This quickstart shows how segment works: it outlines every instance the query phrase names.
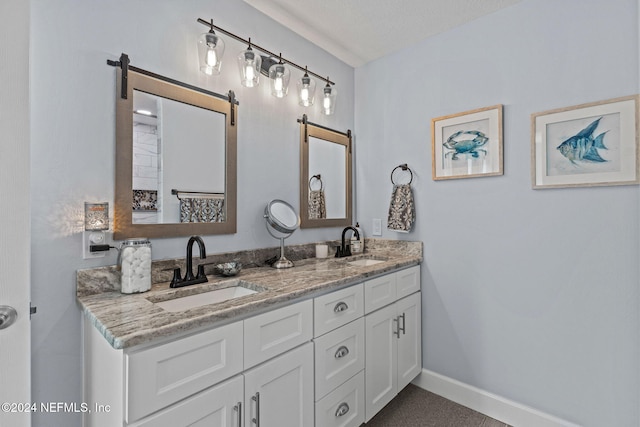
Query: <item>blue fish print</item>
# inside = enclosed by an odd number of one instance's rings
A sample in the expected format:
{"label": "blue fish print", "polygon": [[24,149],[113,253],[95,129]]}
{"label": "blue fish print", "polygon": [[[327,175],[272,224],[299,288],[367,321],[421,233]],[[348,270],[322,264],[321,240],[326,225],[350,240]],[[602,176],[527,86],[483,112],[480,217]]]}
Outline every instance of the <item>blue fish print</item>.
{"label": "blue fish print", "polygon": [[597,149],[607,149],[603,142],[606,131],[593,138],[593,133],[597,127],[602,116],[594,121],[576,135],[562,142],[557,148],[561,153],[565,157],[573,164],[577,164],[576,161],[603,162],[607,161],[600,156]]}

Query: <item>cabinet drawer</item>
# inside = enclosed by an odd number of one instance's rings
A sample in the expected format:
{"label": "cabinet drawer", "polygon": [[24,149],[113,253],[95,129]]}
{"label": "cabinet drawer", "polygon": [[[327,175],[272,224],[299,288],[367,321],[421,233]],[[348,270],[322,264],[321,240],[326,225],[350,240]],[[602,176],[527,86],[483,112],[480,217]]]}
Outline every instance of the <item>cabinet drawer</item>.
{"label": "cabinet drawer", "polygon": [[242,371],[243,367],[242,360],[237,355],[242,353],[242,321],[224,326],[157,346],[126,354],[125,358],[126,372],[126,381],[128,389],[126,419],[130,423],[195,393],[207,388]]}
{"label": "cabinet drawer", "polygon": [[396,277],[396,298],[399,299],[414,293],[421,289],[420,282],[420,266],[415,266],[395,273]]}
{"label": "cabinet drawer", "polygon": [[321,400],[316,403],[316,421],[315,425],[319,427],[359,427],[364,421],[364,372],[361,371]]}
{"label": "cabinet drawer", "polygon": [[364,356],[364,318],[361,317],[355,321],[320,337],[315,339],[315,378],[316,400],[322,398],[335,388],[364,368],[365,361]]}
{"label": "cabinet drawer", "polygon": [[369,313],[396,301],[396,274],[389,274],[384,276],[369,280],[364,283],[365,313]]}
{"label": "cabinet drawer", "polygon": [[310,340],[312,336],[313,325],[312,308],[312,299],[301,302],[246,319],[244,323],[244,368],[247,369]]}
{"label": "cabinet drawer", "polygon": [[314,299],[314,336],[317,337],[348,323],[360,317],[364,314],[364,304],[363,285],[360,284],[336,291],[329,294],[318,297]]}
{"label": "cabinet drawer", "polygon": [[213,427],[239,426],[240,417],[239,413],[242,409],[241,403],[243,399],[244,383],[242,375],[238,375],[230,380],[215,386],[135,423],[126,425],[130,427],[176,427],[202,425]]}

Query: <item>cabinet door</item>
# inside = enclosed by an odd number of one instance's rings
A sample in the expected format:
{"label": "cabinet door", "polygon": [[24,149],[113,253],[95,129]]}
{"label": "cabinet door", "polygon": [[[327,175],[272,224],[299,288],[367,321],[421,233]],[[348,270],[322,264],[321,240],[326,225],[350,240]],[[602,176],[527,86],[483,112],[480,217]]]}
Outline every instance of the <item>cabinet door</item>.
{"label": "cabinet door", "polygon": [[242,427],[240,415],[242,410],[243,392],[243,378],[241,374],[230,380],[199,393],[168,408],[132,424],[128,424],[128,427]]}
{"label": "cabinet door", "polygon": [[262,427],[291,427],[314,426],[313,343],[307,343],[265,363],[245,372],[245,426],[250,427],[258,425]]}
{"label": "cabinet door", "polygon": [[365,321],[365,389],[366,422],[368,421],[396,395],[397,385],[397,345],[398,339],[396,333],[397,329],[396,306],[392,304],[366,316]]}
{"label": "cabinet door", "polygon": [[400,335],[398,342],[397,370],[398,376],[398,392],[411,382],[421,371],[422,367],[421,338],[421,293],[417,292],[396,302],[396,312],[399,319]]}

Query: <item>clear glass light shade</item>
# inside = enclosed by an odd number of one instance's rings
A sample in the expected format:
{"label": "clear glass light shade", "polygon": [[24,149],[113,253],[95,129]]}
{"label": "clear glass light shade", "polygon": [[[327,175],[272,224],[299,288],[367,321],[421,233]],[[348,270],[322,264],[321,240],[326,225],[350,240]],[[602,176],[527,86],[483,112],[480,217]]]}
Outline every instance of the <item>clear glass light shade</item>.
{"label": "clear glass light shade", "polygon": [[216,75],[220,73],[221,63],[225,47],[224,41],[213,32],[202,33],[199,38],[198,43],[198,47],[200,67],[200,71],[208,75]]}
{"label": "clear glass light shade", "polygon": [[93,203],[85,202],[84,207],[85,213],[84,222],[84,227],[86,231],[103,231],[109,229],[109,210],[107,202],[99,203]]}
{"label": "clear glass light shade", "polygon": [[259,80],[261,64],[262,60],[260,55],[256,53],[250,48],[240,53],[238,57],[238,63],[240,74],[241,84],[246,87],[254,87],[259,85]]}
{"label": "clear glass light shade", "polygon": [[322,113],[326,115],[330,115],[334,114],[336,102],[337,90],[329,84],[327,83],[323,90]]}
{"label": "clear glass light shade", "polygon": [[309,106],[313,105],[315,97],[316,82],[312,79],[306,74],[297,82],[297,86],[299,101],[299,105],[304,106]]}
{"label": "clear glass light shade", "polygon": [[273,64],[269,69],[269,75],[271,91],[272,95],[278,98],[282,98],[286,96],[288,92],[288,88],[290,79],[290,71],[285,65],[281,63]]}

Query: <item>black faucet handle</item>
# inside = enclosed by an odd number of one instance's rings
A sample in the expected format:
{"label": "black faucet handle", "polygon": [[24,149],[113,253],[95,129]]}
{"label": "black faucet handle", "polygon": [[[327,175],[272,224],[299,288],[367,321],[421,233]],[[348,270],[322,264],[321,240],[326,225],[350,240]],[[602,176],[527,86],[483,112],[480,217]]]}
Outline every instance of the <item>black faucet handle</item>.
{"label": "black faucet handle", "polygon": [[170,287],[172,288],[177,287],[177,285],[181,282],[182,282],[181,274],[181,270],[179,267],[173,269],[173,277],[170,283]]}
{"label": "black faucet handle", "polygon": [[336,249],[335,257],[338,258],[342,257],[341,247],[339,246],[337,246]]}
{"label": "black faucet handle", "polygon": [[197,270],[197,274],[196,279],[206,278],[206,275],[204,271],[204,266],[203,264],[199,264]]}

